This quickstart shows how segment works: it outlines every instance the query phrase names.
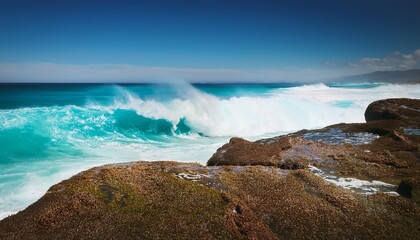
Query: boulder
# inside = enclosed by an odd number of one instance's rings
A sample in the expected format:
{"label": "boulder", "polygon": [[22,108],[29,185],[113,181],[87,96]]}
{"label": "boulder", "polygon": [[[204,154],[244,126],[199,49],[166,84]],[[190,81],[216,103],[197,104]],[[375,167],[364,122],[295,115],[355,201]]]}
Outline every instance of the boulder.
{"label": "boulder", "polygon": [[394,119],[403,120],[413,120],[420,121],[420,99],[399,99],[389,99],[376,101],[370,104],[367,108],[365,112],[365,119],[368,123],[370,121],[385,120],[390,120]]}

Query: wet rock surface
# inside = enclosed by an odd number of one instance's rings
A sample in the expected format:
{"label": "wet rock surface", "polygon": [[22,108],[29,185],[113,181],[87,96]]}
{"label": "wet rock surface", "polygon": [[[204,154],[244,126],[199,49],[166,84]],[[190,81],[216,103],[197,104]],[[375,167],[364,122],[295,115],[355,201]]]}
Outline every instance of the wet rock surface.
{"label": "wet rock surface", "polygon": [[[355,124],[340,124],[313,131],[304,130],[293,134],[252,142],[239,138],[233,138],[213,155],[206,166],[190,163],[168,162],[138,162],[101,166],[81,173],[52,187],[41,199],[24,210],[0,222],[0,239],[192,239],[416,239],[420,234],[420,136],[406,129],[420,129],[420,123],[415,112],[420,111],[420,100],[393,99],[376,102],[370,105],[367,123]],[[389,108],[392,117],[376,114]]]}
{"label": "wet rock surface", "polygon": [[327,131],[321,131],[319,132],[313,131],[303,134],[301,137],[307,140],[318,142],[324,142],[333,145],[340,145],[344,144],[359,145],[367,144],[379,137],[378,135],[366,132],[353,132],[347,133],[338,128],[332,128]]}

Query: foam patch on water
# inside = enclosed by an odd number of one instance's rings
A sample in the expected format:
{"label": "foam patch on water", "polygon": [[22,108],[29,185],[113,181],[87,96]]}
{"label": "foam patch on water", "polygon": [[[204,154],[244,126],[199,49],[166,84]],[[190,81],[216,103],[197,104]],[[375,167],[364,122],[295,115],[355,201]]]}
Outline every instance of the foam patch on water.
{"label": "foam patch on water", "polygon": [[373,194],[378,192],[382,192],[388,194],[397,196],[400,195],[396,192],[397,186],[383,182],[374,180],[372,181],[361,180],[356,178],[344,178],[335,176],[314,166],[310,165],[308,169],[318,176],[333,184],[346,189],[351,190],[355,192],[367,195]]}
{"label": "foam patch on water", "polygon": [[379,137],[379,135],[369,133],[365,132],[347,133],[342,131],[341,129],[334,128],[324,132],[309,132],[302,135],[303,138],[309,140],[317,142],[324,142],[333,145],[340,145],[344,144],[359,145],[368,144]]}
{"label": "foam patch on water", "polygon": [[420,129],[414,128],[406,128],[405,130],[404,128],[404,133],[409,135],[413,135],[420,136]]}

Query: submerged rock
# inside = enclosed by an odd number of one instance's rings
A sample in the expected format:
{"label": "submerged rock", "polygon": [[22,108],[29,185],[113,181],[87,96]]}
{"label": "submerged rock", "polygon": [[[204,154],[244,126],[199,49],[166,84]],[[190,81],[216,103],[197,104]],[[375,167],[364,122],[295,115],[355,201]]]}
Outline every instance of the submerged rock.
{"label": "submerged rock", "polygon": [[[218,150],[209,160],[207,166],[189,163],[167,162],[138,162],[101,166],[81,173],[52,187],[40,200],[17,214],[0,221],[0,239],[204,239],[414,239],[420,236],[420,198],[419,194],[420,158],[420,136],[405,129],[420,129],[420,123],[412,113],[420,109],[420,100],[393,99],[374,103],[370,112],[379,112],[389,106],[392,117],[369,117],[368,123],[356,124],[340,124],[313,131],[306,130],[283,136],[251,142],[240,138],[233,138]],[[407,111],[394,106],[408,106],[411,116]]]}

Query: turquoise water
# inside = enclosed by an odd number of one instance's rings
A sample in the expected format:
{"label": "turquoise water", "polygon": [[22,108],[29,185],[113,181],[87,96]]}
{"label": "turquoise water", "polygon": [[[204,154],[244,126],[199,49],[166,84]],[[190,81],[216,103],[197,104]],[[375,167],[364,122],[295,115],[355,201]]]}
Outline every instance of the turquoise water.
{"label": "turquoise water", "polygon": [[366,107],[372,101],[384,98],[397,97],[420,98],[420,88],[411,86],[374,84],[329,85],[320,84],[312,85],[284,84],[209,84],[191,85],[184,83],[175,84],[144,85],[56,84],[6,84],[0,85],[0,219],[24,208],[41,197],[50,186],[80,171],[103,164],[137,160],[172,160],[205,163],[216,150],[233,136],[245,137],[251,140],[277,135],[306,128],[313,129],[340,122],[364,122],[363,114]]}

